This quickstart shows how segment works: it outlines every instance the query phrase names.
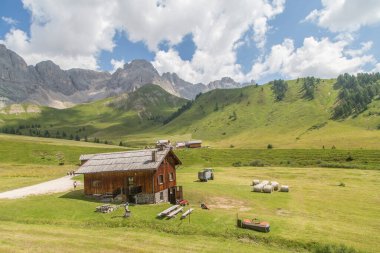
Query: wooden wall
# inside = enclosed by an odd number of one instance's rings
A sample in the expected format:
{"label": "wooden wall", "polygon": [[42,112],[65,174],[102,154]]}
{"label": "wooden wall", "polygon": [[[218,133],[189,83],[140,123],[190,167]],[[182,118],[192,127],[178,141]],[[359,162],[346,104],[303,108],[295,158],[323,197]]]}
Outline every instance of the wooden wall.
{"label": "wooden wall", "polygon": [[201,143],[195,143],[193,144],[188,144],[188,148],[201,148]]}
{"label": "wooden wall", "polygon": [[[176,172],[173,159],[170,157],[166,157],[163,162],[157,170],[154,175],[154,189],[155,193],[169,188],[172,187],[176,186]],[[158,184],[158,179],[159,175],[163,175],[164,180],[163,184]],[[174,177],[172,182],[169,179],[169,173],[173,173]]]}
{"label": "wooden wall", "polygon": [[142,186],[142,193],[152,193],[153,191],[152,186],[153,182],[152,178],[154,171],[130,171],[126,172],[115,172],[93,173],[84,175],[84,194],[98,194],[111,193],[116,190],[122,188],[126,188],[128,185],[128,177],[134,177],[134,186]]}

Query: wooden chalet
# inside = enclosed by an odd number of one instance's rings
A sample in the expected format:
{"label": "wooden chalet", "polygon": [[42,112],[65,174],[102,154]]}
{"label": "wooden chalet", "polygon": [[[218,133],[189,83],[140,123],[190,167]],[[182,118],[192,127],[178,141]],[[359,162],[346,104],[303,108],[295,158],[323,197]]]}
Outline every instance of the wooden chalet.
{"label": "wooden chalet", "polygon": [[178,200],[182,199],[182,187],[176,185],[176,167],[182,163],[171,149],[146,149],[144,150],[82,155],[80,156],[81,166],[76,172],[78,174],[84,174],[84,193],[87,195],[102,195],[104,194],[116,196],[121,194],[129,201],[138,204],[165,202],[169,202],[174,203]]}

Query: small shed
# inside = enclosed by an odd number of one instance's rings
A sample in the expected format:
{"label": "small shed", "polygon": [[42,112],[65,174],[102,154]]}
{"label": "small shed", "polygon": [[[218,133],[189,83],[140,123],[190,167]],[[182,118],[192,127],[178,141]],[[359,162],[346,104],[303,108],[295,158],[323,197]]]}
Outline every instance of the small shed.
{"label": "small shed", "polygon": [[174,203],[178,200],[182,199],[182,187],[176,185],[176,167],[182,163],[171,149],[147,149],[143,150],[81,155],[80,160],[82,164],[75,174],[84,174],[84,193],[87,195],[102,195],[104,194],[116,196],[122,194],[128,201],[139,204],[149,203],[168,202]]}
{"label": "small shed", "polygon": [[170,140],[160,140],[156,141],[156,148],[167,148],[171,146]]}
{"label": "small shed", "polygon": [[186,147],[186,143],[184,142],[177,142],[175,147],[178,149],[185,148]]}
{"label": "small shed", "polygon": [[200,140],[194,140],[186,142],[186,147],[189,148],[201,148],[202,145],[202,141]]}

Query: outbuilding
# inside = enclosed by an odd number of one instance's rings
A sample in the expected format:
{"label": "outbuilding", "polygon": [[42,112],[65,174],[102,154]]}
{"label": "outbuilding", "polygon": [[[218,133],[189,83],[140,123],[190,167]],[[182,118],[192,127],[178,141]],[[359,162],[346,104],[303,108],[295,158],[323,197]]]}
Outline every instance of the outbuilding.
{"label": "outbuilding", "polygon": [[120,194],[125,197],[128,201],[138,204],[165,202],[173,203],[183,198],[182,193],[182,187],[176,185],[176,171],[177,167],[181,162],[171,149],[144,149],[146,150],[93,154],[81,155],[80,160],[82,164],[75,174],[84,174],[84,193],[87,195],[111,195],[116,196]]}
{"label": "outbuilding", "polygon": [[189,148],[200,148],[202,145],[202,141],[200,140],[194,140],[186,142],[186,147]]}

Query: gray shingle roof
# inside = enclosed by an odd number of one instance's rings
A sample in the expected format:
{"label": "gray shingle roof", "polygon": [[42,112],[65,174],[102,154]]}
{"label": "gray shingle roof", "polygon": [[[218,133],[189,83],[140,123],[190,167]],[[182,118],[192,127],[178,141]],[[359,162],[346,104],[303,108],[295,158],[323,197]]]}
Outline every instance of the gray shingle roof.
{"label": "gray shingle roof", "polygon": [[[138,170],[154,170],[158,168],[166,156],[170,151],[170,149],[156,150],[158,149],[144,149],[144,150],[120,152],[81,155],[79,160],[87,160],[75,173],[81,174],[102,172]],[[156,160],[154,163],[152,160],[152,152],[156,151]],[[178,161],[179,165],[180,163],[179,159]]]}
{"label": "gray shingle roof", "polygon": [[186,144],[200,144],[203,142],[200,140],[194,140],[186,142]]}

